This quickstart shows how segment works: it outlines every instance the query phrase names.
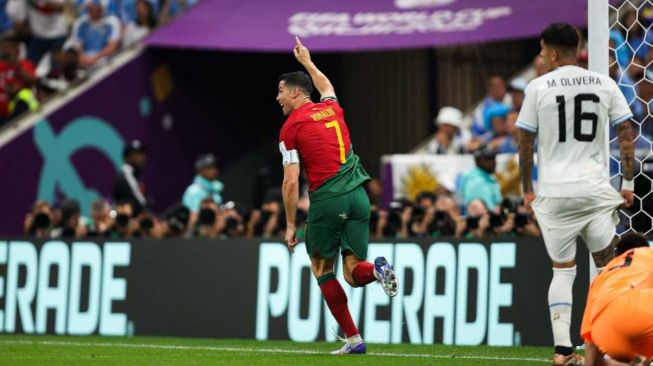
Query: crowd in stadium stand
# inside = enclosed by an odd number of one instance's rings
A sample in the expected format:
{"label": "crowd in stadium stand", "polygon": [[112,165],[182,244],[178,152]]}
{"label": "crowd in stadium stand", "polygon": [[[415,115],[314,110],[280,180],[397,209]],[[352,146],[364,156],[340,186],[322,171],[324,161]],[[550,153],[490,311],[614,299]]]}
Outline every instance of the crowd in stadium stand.
{"label": "crowd in stadium stand", "polygon": [[[106,199],[99,199],[92,203],[89,217],[82,216],[79,202],[73,199],[66,199],[59,203],[57,208],[44,201],[37,201],[26,216],[24,223],[24,235],[39,238],[74,238],[93,237],[116,238],[158,238],[174,237],[219,239],[236,238],[282,238],[285,225],[285,216],[280,198],[271,196],[260,208],[250,209],[243,205],[230,201],[220,204],[209,196],[199,202],[198,210],[194,213],[184,205],[179,205],[163,215],[156,215],[145,210],[137,214],[130,201],[119,201],[112,205]],[[387,237],[396,238],[454,236],[468,238],[483,238],[498,235],[541,235],[536,222],[523,206],[508,199],[502,200],[495,210],[490,210],[482,199],[473,199],[465,208],[467,215],[463,215],[452,195],[445,193],[421,192],[414,203],[405,200],[392,202],[387,210],[376,204],[372,204],[370,224],[370,237],[375,238]],[[306,194],[299,200],[297,216],[298,237],[303,239],[303,228],[307,218],[309,202]],[[191,225],[191,215],[196,215],[195,223]]]}
{"label": "crowd in stadium stand", "polygon": [[186,8],[195,4],[195,0],[6,0],[0,2],[0,39],[1,43],[0,78],[0,126],[23,112],[38,109],[40,104],[53,93],[67,88],[70,84],[82,80],[95,70],[107,63],[110,58],[123,48],[127,47],[140,40],[159,24],[165,22]]}
{"label": "crowd in stadium stand", "polygon": [[[36,202],[24,220],[24,234],[41,238],[78,238],[87,237],[130,238],[134,237],[151,238],[180,237],[221,239],[246,237],[280,238],[284,235],[285,217],[280,192],[270,191],[259,207],[253,209],[237,202],[223,200],[222,192],[224,185],[219,179],[217,159],[212,153],[198,156],[194,165],[196,176],[181,196],[179,205],[162,215],[156,215],[150,212],[148,199],[145,195],[141,179],[146,160],[146,147],[138,141],[131,141],[124,147],[123,156],[124,163],[115,180],[112,192],[112,205],[102,197],[91,204],[89,217],[82,217],[79,202],[73,199],[64,199],[55,208],[45,201]],[[464,176],[462,187],[462,208],[452,193],[441,187],[437,192],[426,191],[419,193],[413,203],[407,200],[393,201],[386,208],[382,203],[383,189],[381,181],[374,179],[366,186],[371,205],[370,236],[399,238],[453,236],[469,238],[481,238],[497,235],[539,235],[537,224],[519,201],[502,197],[497,181],[492,176],[496,164],[494,152],[487,147],[476,151],[475,156],[477,166]],[[308,195],[305,190],[299,199],[297,217],[298,236],[302,238],[309,207]]]}
{"label": "crowd in stadium stand", "polygon": [[[370,234],[372,238],[387,237],[398,238],[452,236],[468,238],[482,238],[497,235],[541,235],[536,220],[522,204],[518,194],[502,194],[495,173],[497,153],[517,153],[517,118],[528,81],[517,78],[507,83],[502,77],[494,75],[487,82],[487,95],[471,115],[470,123],[459,109],[449,106],[441,108],[435,120],[437,130],[425,150],[433,155],[471,154],[476,166],[462,174],[454,193],[440,186],[437,191],[420,192],[413,201],[405,200],[383,202],[383,183],[375,178],[366,186],[371,204]],[[180,204],[161,216],[149,212],[148,199],[141,192],[141,173],[144,166],[144,147],[134,140],[125,147],[124,164],[114,185],[111,203],[101,198],[92,204],[90,217],[82,217],[79,205],[74,199],[63,200],[54,208],[48,202],[37,201],[25,218],[24,234],[39,237],[182,237],[222,238],[283,237],[285,218],[280,192],[266,193],[261,206],[254,208],[223,198],[223,185],[218,178],[217,158],[209,154],[198,157],[195,163],[196,176],[184,193],[180,191]],[[31,2],[24,0],[8,0],[5,14],[0,13],[0,24],[7,33],[2,39],[2,59],[0,63],[0,119],[6,120],[18,112],[31,109],[35,106],[24,98],[15,98],[24,90],[36,90],[37,101],[53,90],[38,79],[34,65],[46,59],[43,55],[49,52],[53,55],[47,62],[48,76],[74,79],[79,71],[93,69],[121,47],[140,38],[155,26],[191,3],[178,0],[123,0],[118,7],[112,2],[89,0],[75,2],[76,17],[70,34],[62,0]],[[630,103],[643,136],[649,139],[653,136],[651,111],[653,96],[653,30],[648,30],[653,22],[653,7],[650,13],[621,12],[620,27],[611,31],[610,76],[615,80]],[[304,192],[299,200],[297,217],[298,237],[302,237],[309,206],[308,194]],[[587,50],[583,49],[578,56],[579,65],[587,67]],[[533,66],[537,77],[545,72],[537,56]],[[645,139],[638,139],[636,143],[649,151],[650,143]],[[102,32],[92,31],[97,24],[103,24]],[[54,26],[42,27],[47,22]]]}
{"label": "crowd in stadium stand", "polygon": [[[466,126],[462,111],[452,107],[442,107],[435,119],[437,131],[427,147],[427,152],[435,154],[469,154],[474,157],[475,167],[461,174],[456,192],[452,192],[441,186],[435,191],[420,192],[412,202],[406,199],[383,203],[383,183],[375,178],[366,186],[371,203],[370,234],[372,238],[403,238],[451,236],[462,238],[485,238],[498,235],[537,236],[541,234],[535,218],[523,205],[518,195],[502,194],[495,172],[497,153],[516,153],[516,122],[527,82],[518,78],[507,84],[500,76],[492,76],[488,81],[488,94],[472,115],[471,129]],[[92,204],[89,217],[82,217],[78,201],[67,199],[59,203],[56,208],[43,201],[36,202],[25,218],[24,231],[26,235],[46,238],[99,236],[113,238],[130,238],[134,237],[157,238],[174,237],[222,239],[231,238],[282,238],[284,233],[285,217],[280,190],[267,192],[260,207],[251,208],[222,196],[223,184],[218,178],[217,158],[210,154],[199,156],[195,163],[196,176],[185,191],[180,193],[179,205],[159,216],[149,210],[148,198],[142,194],[142,171],[145,166],[145,147],[137,141],[131,141],[125,147],[123,156],[124,162],[114,184],[111,200],[99,199]],[[304,192],[299,199],[297,217],[298,237],[302,239],[309,206],[308,194]],[[587,54],[584,50],[579,56],[580,65],[587,62]],[[536,62],[534,66],[537,74],[543,73]]]}
{"label": "crowd in stadium stand", "polygon": [[482,147],[488,147],[499,153],[517,153],[516,134],[516,126],[517,116],[523,100],[524,92],[527,82],[519,78],[512,81],[508,90],[505,81],[501,76],[492,76],[488,83],[488,94],[481,104],[474,110],[471,128],[467,127],[463,119],[463,114],[459,109],[449,106],[441,108],[435,120],[437,131],[433,139],[427,146],[427,152],[437,154],[453,154],[470,153]]}
{"label": "crowd in stadium stand", "polygon": [[504,199],[493,209],[489,209],[485,201],[479,198],[472,199],[462,210],[453,195],[445,191],[437,193],[427,191],[419,193],[414,202],[403,200],[391,202],[389,209],[383,209],[378,205],[373,204],[370,226],[372,237],[389,237],[404,238],[419,237],[436,238],[442,236],[454,236],[460,238],[485,238],[500,235],[525,236],[540,236],[540,231],[536,222],[519,200]]}
{"label": "crowd in stadium stand", "polygon": [[620,10],[618,22],[610,31],[610,48],[614,50],[610,55],[610,76],[617,81],[622,92],[629,103],[637,121],[642,121],[642,133],[650,139],[653,135],[653,127],[651,122],[653,105],[653,27],[653,6],[645,4],[639,12],[632,8],[624,7]]}

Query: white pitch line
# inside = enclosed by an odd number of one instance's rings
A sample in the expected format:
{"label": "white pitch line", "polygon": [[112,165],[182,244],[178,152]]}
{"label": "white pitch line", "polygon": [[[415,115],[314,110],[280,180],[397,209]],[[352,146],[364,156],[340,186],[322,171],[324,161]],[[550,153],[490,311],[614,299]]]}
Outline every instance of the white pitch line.
{"label": "white pitch line", "polygon": [[[0,340],[0,344],[29,345],[56,346],[83,347],[112,347],[154,349],[179,350],[196,350],[211,351],[228,352],[294,354],[300,354],[323,355],[327,353],[309,350],[295,350],[271,348],[255,348],[233,347],[207,346],[160,345],[102,342],[79,342],[57,341],[29,341],[7,340]],[[523,361],[542,362],[549,363],[550,359],[485,356],[477,356],[461,355],[413,354],[382,352],[370,352],[366,354],[371,356],[386,357],[415,358],[450,359],[490,360],[503,361]]]}

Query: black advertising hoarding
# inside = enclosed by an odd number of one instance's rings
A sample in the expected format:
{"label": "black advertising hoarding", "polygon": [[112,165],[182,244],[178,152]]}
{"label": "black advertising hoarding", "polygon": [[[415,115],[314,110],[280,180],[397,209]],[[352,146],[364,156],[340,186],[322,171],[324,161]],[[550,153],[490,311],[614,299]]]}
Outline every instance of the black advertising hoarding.
{"label": "black advertising hoarding", "polygon": [[[337,325],[329,313],[315,281],[310,274],[308,257],[301,246],[292,255],[280,241],[229,240],[225,241],[184,240],[80,241],[71,242],[53,241],[39,242],[21,239],[0,241],[0,333],[132,335],[154,335],[229,338],[288,339],[298,341],[335,340]],[[367,342],[475,345],[550,345],[552,339],[549,323],[547,296],[552,270],[541,239],[508,238],[471,242],[444,238],[439,240],[380,241],[370,244],[368,257],[383,255],[393,263],[400,279],[400,294],[390,300],[376,283],[359,290],[346,286],[338,267],[338,275],[348,296],[352,315]],[[588,254],[579,245],[579,266],[574,291],[574,330],[578,328],[588,284]]]}

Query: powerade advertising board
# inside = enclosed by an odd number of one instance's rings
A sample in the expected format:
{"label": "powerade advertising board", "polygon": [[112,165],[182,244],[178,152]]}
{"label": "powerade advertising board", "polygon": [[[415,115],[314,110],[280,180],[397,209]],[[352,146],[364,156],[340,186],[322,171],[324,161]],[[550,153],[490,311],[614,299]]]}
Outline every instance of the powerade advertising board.
{"label": "powerade advertising board", "polygon": [[[18,239],[0,241],[0,333],[80,335],[155,335],[222,338],[289,339],[295,341],[335,340],[337,327],[310,272],[308,258],[301,244],[292,255],[281,241],[228,240],[222,241],[202,240],[65,241],[40,241]],[[368,342],[393,343],[476,345],[549,345],[551,338],[547,300],[551,269],[541,238],[503,238],[482,242],[460,242],[448,237],[438,240],[381,241],[370,244],[368,255],[372,258],[383,255],[394,265],[400,280],[400,293],[394,298],[388,298],[377,283],[355,289],[345,285],[339,265],[337,270],[348,297],[352,316]],[[574,329],[578,329],[588,285],[588,254],[579,245],[579,268],[574,290]]]}

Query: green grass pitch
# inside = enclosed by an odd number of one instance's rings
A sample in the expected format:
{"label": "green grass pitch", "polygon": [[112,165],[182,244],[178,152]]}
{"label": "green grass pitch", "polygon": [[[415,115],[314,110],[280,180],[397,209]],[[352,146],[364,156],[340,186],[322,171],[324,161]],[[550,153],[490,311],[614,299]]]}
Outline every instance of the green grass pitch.
{"label": "green grass pitch", "polygon": [[482,346],[470,347],[414,345],[403,344],[399,345],[368,344],[368,355],[330,356],[329,352],[339,347],[340,343],[298,343],[285,341],[224,340],[147,337],[83,337],[0,335],[0,365],[22,366],[29,365],[67,366],[72,365],[182,365],[288,365],[292,366],[307,365],[432,365],[436,366],[497,365],[550,365],[551,347],[492,347]]}

